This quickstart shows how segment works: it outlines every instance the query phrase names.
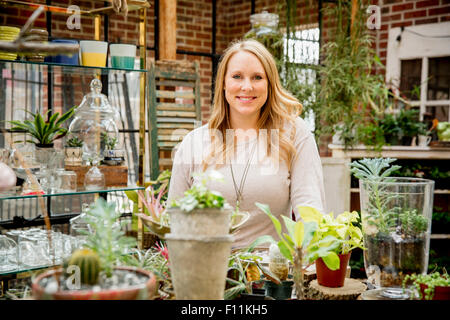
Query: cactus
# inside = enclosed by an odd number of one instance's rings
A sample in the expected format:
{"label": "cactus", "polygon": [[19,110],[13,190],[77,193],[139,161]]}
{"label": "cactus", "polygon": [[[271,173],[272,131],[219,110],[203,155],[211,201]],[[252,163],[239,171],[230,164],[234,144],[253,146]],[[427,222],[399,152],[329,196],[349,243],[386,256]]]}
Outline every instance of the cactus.
{"label": "cactus", "polygon": [[79,249],[74,252],[70,258],[68,265],[77,265],[80,269],[80,282],[86,284],[92,285],[97,283],[100,270],[100,259],[96,252],[90,249]]}

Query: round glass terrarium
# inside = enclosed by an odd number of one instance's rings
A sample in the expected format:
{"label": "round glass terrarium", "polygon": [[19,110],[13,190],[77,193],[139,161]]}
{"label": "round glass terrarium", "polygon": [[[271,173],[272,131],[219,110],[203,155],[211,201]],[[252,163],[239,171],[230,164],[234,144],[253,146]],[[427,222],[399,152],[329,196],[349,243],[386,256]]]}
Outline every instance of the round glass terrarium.
{"label": "round glass terrarium", "polygon": [[92,79],[90,86],[91,92],[86,95],[79,106],[75,111],[75,116],[69,126],[69,130],[72,135],[76,136],[83,141],[83,160],[88,163],[93,164],[98,164],[103,158],[103,153],[107,146],[106,142],[114,139],[119,142],[119,136],[117,124],[119,117],[119,111],[110,104],[107,97],[101,93],[102,87],[102,82],[98,79]]}
{"label": "round glass terrarium", "polygon": [[263,11],[260,13],[251,15],[250,18],[252,29],[245,34],[244,38],[249,39],[255,39],[265,45],[275,58],[280,59],[283,53],[283,48],[282,41],[283,36],[278,29],[279,17],[277,14],[266,12],[268,11]]}

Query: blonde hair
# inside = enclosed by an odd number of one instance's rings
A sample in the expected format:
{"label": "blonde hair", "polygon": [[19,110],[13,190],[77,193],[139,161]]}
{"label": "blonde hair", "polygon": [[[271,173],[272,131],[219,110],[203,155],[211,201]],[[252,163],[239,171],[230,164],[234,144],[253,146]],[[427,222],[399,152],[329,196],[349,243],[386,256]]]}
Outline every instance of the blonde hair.
{"label": "blonde hair", "polygon": [[[279,129],[279,154],[286,163],[289,169],[296,153],[293,143],[293,137],[295,137],[295,128],[294,124],[295,118],[302,112],[302,105],[295,97],[283,88],[280,81],[276,63],[273,57],[263,44],[255,40],[241,40],[232,43],[225,51],[221,58],[217,71],[215,86],[215,91],[212,114],[208,124],[210,132],[212,149],[210,154],[203,162],[203,170],[206,170],[208,163],[214,159],[225,159],[225,157],[230,151],[230,144],[227,145],[224,140],[226,136],[226,130],[231,129],[230,112],[228,103],[225,97],[224,88],[224,82],[229,60],[236,53],[242,51],[246,51],[255,55],[261,63],[265,71],[268,82],[268,94],[266,102],[260,111],[260,116],[257,123],[257,128],[270,130],[275,129]],[[272,137],[270,133],[267,136],[267,154],[272,156]],[[286,137],[284,127],[287,123],[291,123],[292,133],[291,137]],[[219,141],[215,134],[216,130],[222,133],[223,140]],[[221,161],[215,163],[226,163]]]}

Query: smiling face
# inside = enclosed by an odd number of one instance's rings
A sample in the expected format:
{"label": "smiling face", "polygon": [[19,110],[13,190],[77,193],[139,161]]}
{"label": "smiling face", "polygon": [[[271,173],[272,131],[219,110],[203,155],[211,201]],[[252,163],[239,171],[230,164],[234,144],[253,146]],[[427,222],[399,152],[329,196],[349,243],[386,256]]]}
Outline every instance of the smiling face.
{"label": "smiling face", "polygon": [[260,112],[268,97],[268,81],[266,73],[261,62],[254,54],[247,51],[239,51],[229,59],[225,76],[224,85],[225,97],[229,105],[231,122],[233,128],[240,128],[247,129],[251,127],[255,128]]}

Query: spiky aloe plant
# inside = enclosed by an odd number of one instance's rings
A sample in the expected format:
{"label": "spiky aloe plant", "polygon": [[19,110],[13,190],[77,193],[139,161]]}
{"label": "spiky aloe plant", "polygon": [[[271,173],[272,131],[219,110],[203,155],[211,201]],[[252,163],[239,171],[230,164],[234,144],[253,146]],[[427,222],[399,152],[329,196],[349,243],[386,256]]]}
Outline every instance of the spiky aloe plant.
{"label": "spiky aloe plant", "polygon": [[[43,116],[39,112],[35,113],[26,110],[24,110],[32,116],[32,120],[27,120],[21,121],[17,120],[7,121],[14,126],[10,129],[13,131],[24,132],[30,135],[35,140],[25,140],[28,142],[41,146],[47,146],[52,145],[54,141],[63,137],[67,134],[68,130],[62,126],[64,122],[71,118],[74,114],[76,106],[74,106],[65,113],[61,115],[57,112],[50,116],[49,115],[50,109]],[[43,118],[49,118],[46,120]]]}
{"label": "spiky aloe plant", "polygon": [[82,147],[84,142],[76,136],[72,136],[71,138],[66,141],[66,146],[74,148],[79,147],[79,148]]}

